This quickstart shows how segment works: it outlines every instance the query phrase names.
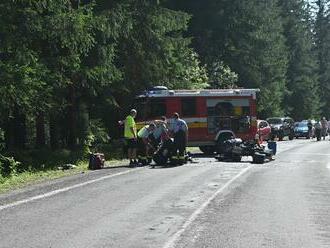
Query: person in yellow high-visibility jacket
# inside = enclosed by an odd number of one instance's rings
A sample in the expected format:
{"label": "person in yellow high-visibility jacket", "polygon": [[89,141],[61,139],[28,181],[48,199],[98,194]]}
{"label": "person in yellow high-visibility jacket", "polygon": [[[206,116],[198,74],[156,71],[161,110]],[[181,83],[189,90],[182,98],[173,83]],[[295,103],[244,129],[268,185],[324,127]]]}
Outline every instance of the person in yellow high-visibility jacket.
{"label": "person in yellow high-visibility jacket", "polygon": [[136,152],[137,148],[137,133],[136,124],[134,119],[137,115],[137,111],[133,108],[130,112],[130,115],[127,116],[124,122],[124,136],[126,140],[128,149],[128,158],[130,161],[130,166],[133,166],[138,164],[137,160],[137,156]]}

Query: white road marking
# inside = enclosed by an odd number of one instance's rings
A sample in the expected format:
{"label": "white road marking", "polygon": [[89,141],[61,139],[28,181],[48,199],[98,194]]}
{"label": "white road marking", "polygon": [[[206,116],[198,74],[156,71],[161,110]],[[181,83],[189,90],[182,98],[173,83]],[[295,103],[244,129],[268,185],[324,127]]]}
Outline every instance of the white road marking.
{"label": "white road marking", "polygon": [[106,176],[101,177],[93,180],[88,181],[74,185],[60,189],[56,190],[43,194],[32,197],[18,201],[9,204],[3,205],[0,206],[0,211],[27,203],[41,199],[50,197],[70,190],[88,185],[94,183],[106,180],[107,179],[122,175],[128,174],[128,173],[139,170],[143,169],[145,168],[137,168],[139,169],[134,169]]}
{"label": "white road marking", "polygon": [[174,248],[176,243],[180,237],[186,230],[196,219],[208,206],[215,198],[227,188],[235,181],[243,175],[253,167],[254,167],[254,165],[250,165],[250,166],[246,168],[239,173],[219,189],[205,202],[194,212],[177,232],[167,241],[163,247],[164,248]]}
{"label": "white road marking", "polygon": [[330,156],[330,154],[324,153],[286,153],[289,155],[299,155],[297,156],[305,155],[309,155],[324,156]]}

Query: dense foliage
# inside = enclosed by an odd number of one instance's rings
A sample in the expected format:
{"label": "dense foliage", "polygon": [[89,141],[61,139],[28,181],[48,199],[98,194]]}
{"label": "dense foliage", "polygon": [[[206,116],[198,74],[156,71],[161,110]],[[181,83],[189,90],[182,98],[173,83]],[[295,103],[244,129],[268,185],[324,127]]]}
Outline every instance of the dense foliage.
{"label": "dense foliage", "polygon": [[126,113],[133,95],[151,86],[165,85],[171,88],[228,88],[232,87],[261,88],[258,106],[260,117],[285,114],[297,119],[316,118],[322,114],[329,117],[330,101],[330,31],[329,0],[306,1],[300,0],[180,0],[37,0],[9,0],[0,2],[0,127],[3,131],[3,142],[7,150],[24,149],[28,147],[75,148],[88,148],[92,142],[108,140],[107,133],[112,137],[121,136],[116,121]]}

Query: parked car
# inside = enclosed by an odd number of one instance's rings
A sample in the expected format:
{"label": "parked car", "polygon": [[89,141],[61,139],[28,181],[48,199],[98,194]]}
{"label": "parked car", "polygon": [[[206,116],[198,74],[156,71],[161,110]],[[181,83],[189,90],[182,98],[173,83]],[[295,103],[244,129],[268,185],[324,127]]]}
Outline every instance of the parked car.
{"label": "parked car", "polygon": [[308,122],[307,121],[303,121],[296,124],[295,125],[294,130],[294,134],[296,138],[303,137],[309,139],[309,138],[314,136],[314,126],[312,129],[312,133],[309,133],[308,124]]}
{"label": "parked car", "polygon": [[269,140],[271,137],[271,128],[268,122],[264,120],[258,120],[257,125],[258,123],[258,131],[257,131],[259,135],[259,137],[262,141]]}
{"label": "parked car", "polygon": [[288,117],[271,117],[273,118],[268,118],[267,121],[270,124],[271,128],[271,137],[272,139],[278,136],[279,140],[283,140],[283,138],[287,136],[290,139],[288,140],[293,140],[294,136],[294,122],[292,118]]}

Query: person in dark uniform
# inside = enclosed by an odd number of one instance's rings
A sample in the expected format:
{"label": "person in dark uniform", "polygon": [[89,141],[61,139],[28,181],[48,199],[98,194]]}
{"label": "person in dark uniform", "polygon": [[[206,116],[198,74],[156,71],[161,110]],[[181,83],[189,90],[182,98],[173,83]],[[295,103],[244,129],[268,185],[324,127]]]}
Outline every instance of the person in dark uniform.
{"label": "person in dark uniform", "polygon": [[311,121],[312,120],[308,120],[307,127],[308,125],[308,138],[313,138],[313,131],[312,133],[313,129],[313,125]]}
{"label": "person in dark uniform", "polygon": [[177,158],[180,160],[184,160],[184,157],[187,143],[188,139],[188,127],[186,123],[183,119],[180,119],[180,117],[178,113],[174,113],[173,116],[174,120],[173,121],[172,130],[174,138],[175,150],[175,154],[179,153]]}

